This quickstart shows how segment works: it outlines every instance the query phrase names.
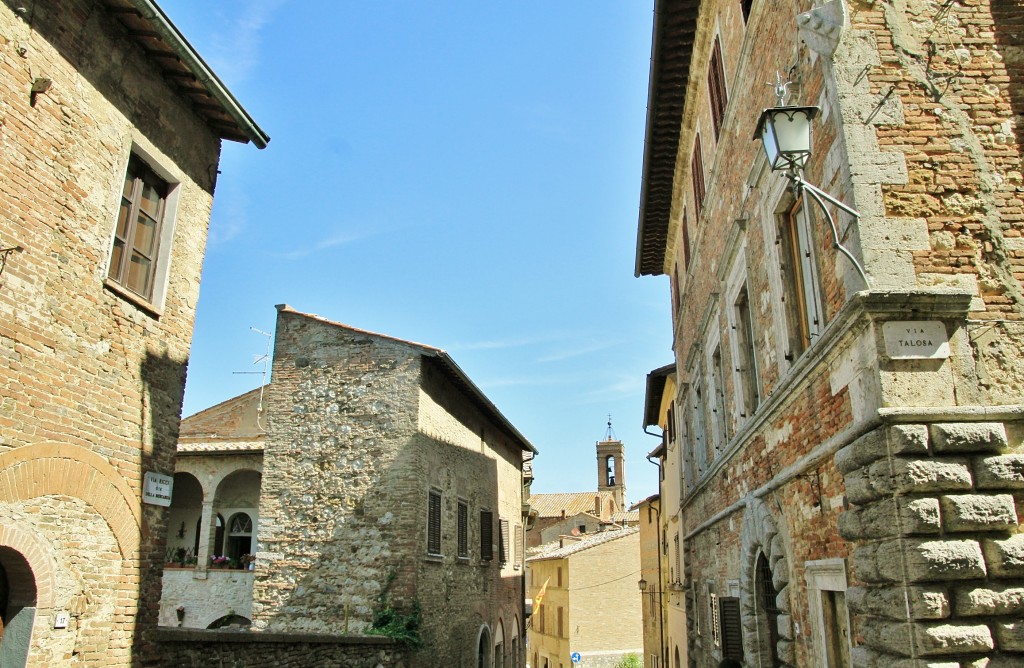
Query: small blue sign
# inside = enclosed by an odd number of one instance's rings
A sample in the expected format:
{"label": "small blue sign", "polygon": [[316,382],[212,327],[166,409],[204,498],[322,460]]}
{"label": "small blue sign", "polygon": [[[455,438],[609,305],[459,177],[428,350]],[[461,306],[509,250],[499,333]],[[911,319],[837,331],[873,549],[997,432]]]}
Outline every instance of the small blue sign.
{"label": "small blue sign", "polygon": [[572,662],[574,663],[578,663],[580,662],[582,658],[580,653],[578,652],[573,652],[570,657]]}

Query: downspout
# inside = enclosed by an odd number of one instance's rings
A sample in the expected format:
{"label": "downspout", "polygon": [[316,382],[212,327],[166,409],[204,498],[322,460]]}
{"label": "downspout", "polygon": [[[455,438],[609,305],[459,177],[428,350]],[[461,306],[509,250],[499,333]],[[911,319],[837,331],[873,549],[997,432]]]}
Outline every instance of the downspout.
{"label": "downspout", "polygon": [[266,148],[270,138],[246,111],[157,4],[152,0],[131,0],[132,4],[142,17],[151,22],[159,36],[171,45],[175,53],[189,68],[193,73],[208,89],[210,93],[239,125],[243,133],[260,149]]}

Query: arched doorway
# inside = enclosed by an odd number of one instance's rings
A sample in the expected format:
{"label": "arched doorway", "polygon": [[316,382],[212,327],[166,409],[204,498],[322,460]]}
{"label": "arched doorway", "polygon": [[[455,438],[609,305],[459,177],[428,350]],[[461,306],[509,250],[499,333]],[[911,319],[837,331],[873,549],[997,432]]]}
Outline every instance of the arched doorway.
{"label": "arched doorway", "polygon": [[777,594],[772,583],[772,572],[767,558],[763,552],[759,552],[755,566],[755,586],[757,610],[757,625],[762,665],[774,667],[780,665],[777,650],[778,638],[777,621],[780,612],[776,603]]}
{"label": "arched doorway", "polygon": [[480,628],[478,647],[478,659],[477,668],[491,668],[491,635],[486,625]]}
{"label": "arched doorway", "polygon": [[0,546],[0,666],[18,668],[25,666],[27,660],[37,603],[37,593],[35,577],[27,561],[21,553],[9,547]]}

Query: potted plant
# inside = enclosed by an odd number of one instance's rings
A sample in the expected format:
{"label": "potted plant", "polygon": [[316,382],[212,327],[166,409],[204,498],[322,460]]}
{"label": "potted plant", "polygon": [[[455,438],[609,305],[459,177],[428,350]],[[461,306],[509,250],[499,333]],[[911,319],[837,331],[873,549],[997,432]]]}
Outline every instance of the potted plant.
{"label": "potted plant", "polygon": [[211,565],[214,568],[219,568],[221,569],[229,567],[230,558],[224,555],[215,555],[210,557]]}

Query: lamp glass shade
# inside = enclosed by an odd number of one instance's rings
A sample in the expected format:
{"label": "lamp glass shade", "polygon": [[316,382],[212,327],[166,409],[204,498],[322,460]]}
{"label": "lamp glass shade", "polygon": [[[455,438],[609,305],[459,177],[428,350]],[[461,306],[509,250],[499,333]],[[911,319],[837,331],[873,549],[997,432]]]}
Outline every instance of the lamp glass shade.
{"label": "lamp glass shade", "polygon": [[763,111],[758,123],[755,139],[761,139],[769,163],[773,171],[803,168],[811,152],[811,120],[818,114],[818,107],[810,106],[795,107],[788,106],[770,108]]}
{"label": "lamp glass shade", "polygon": [[642,580],[639,580],[638,584],[640,591],[645,591],[647,588],[648,582],[644,579],[640,579]]}

